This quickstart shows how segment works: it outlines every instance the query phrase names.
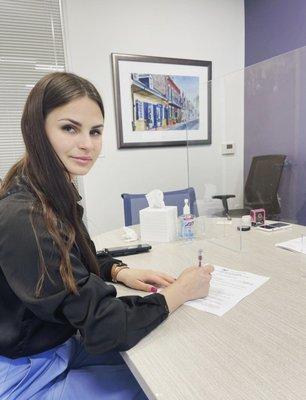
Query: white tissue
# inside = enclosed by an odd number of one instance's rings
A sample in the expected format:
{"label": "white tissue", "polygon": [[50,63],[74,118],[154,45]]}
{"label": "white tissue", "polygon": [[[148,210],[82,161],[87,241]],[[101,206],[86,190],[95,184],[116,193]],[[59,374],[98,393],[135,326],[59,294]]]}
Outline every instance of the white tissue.
{"label": "white tissue", "polygon": [[123,228],[125,232],[123,236],[124,240],[129,242],[134,241],[136,241],[138,238],[137,233],[132,229],[128,227],[123,227]]}
{"label": "white tissue", "polygon": [[148,202],[149,206],[149,208],[164,208],[165,206],[164,200],[164,196],[162,191],[158,189],[155,189],[146,194],[146,198]]}
{"label": "white tissue", "polygon": [[146,196],[149,205],[150,206],[139,211],[140,221],[140,232],[142,241],[147,241],[168,242],[176,239],[177,232],[177,206],[165,206],[164,200],[164,193],[160,190],[156,189],[149,192]]}

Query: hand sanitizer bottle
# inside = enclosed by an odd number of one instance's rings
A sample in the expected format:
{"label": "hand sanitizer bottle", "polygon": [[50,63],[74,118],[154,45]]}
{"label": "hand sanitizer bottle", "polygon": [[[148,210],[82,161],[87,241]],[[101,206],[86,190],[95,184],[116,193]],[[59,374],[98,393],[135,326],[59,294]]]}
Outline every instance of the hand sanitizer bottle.
{"label": "hand sanitizer bottle", "polygon": [[186,216],[190,215],[190,210],[189,203],[188,199],[184,199],[183,215]]}
{"label": "hand sanitizer bottle", "polygon": [[184,199],[183,215],[181,217],[181,235],[182,239],[187,240],[192,240],[194,236],[193,228],[194,226],[194,217],[190,212],[190,208],[189,204],[188,199]]}

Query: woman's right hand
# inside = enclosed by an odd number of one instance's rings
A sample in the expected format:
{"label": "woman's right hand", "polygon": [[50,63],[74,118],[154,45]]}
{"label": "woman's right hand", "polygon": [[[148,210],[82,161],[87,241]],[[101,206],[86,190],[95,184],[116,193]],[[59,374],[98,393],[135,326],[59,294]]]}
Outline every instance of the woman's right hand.
{"label": "woman's right hand", "polygon": [[178,278],[175,283],[180,285],[181,291],[186,295],[186,301],[206,297],[208,293],[211,279],[211,274],[214,270],[213,266],[207,264],[203,267],[190,267],[185,269]]}
{"label": "woman's right hand", "polygon": [[208,293],[210,285],[211,275],[214,269],[212,265],[207,264],[203,267],[190,267],[185,269],[176,280],[173,284],[172,284],[160,292],[165,296],[168,307],[170,312],[174,311],[177,308],[185,302],[190,300],[194,300],[200,298],[206,297]]}

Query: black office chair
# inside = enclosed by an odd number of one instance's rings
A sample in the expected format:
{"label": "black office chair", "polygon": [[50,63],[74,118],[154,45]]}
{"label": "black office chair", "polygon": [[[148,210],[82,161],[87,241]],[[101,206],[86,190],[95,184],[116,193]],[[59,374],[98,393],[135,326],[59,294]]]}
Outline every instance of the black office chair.
{"label": "black office chair", "polygon": [[244,208],[242,209],[229,210],[228,205],[228,199],[236,196],[232,194],[212,196],[213,198],[222,200],[223,206],[224,208],[223,215],[230,219],[232,217],[239,217],[250,212],[251,209],[263,208],[266,212],[266,218],[274,219],[276,215],[280,213],[280,206],[277,194],[286,156],[284,155],[265,155],[253,157],[250,169],[244,191]]}

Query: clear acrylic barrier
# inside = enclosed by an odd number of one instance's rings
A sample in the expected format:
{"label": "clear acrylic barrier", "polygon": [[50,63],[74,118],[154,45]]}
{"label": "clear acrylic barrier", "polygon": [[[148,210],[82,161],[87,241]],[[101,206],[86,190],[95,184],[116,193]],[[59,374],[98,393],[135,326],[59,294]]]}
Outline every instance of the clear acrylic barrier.
{"label": "clear acrylic barrier", "polygon": [[207,213],[207,209],[204,200],[197,200],[196,204],[198,212],[198,217],[195,218],[194,233],[194,240],[206,240],[227,248],[238,251],[241,251],[243,238],[240,219],[235,219],[229,220],[221,215],[219,216],[213,216]]}
{"label": "clear acrylic barrier", "polygon": [[[203,100],[197,104],[205,110],[199,118],[199,129],[187,129],[187,155],[188,185],[195,188],[200,220],[196,225],[202,237],[215,243],[242,252],[250,237],[247,232],[238,231],[236,226],[241,224],[241,216],[249,213],[251,209],[265,208],[269,221],[282,221],[294,224],[292,229],[268,233],[269,237],[276,242],[282,242],[284,238],[303,238],[306,234],[306,58],[306,48],[304,47],[237,71],[214,79],[199,89],[199,98]],[[194,144],[197,133],[201,132],[203,137],[207,136],[208,122],[206,95],[211,91],[211,144],[205,145]],[[282,162],[273,160],[272,164],[252,164],[254,157],[284,155],[286,160]],[[236,195],[228,199],[229,217],[226,217],[221,200],[211,199],[215,195],[227,195]]]}
{"label": "clear acrylic barrier", "polygon": [[[224,77],[217,78],[205,84],[204,88],[200,88],[198,96],[203,99],[205,112],[199,112],[199,131],[193,130],[187,130],[187,152],[188,186],[194,187],[196,193],[197,205],[199,216],[196,223],[197,231],[201,231],[202,238],[218,245],[237,251],[242,251],[244,235],[248,233],[241,230],[241,218],[235,218],[225,214],[220,198],[215,200],[212,196],[226,194],[235,194],[234,202],[229,198],[229,205],[238,207],[242,204],[243,170],[243,124],[243,71],[239,71]],[[197,145],[194,141],[201,131],[205,140],[208,138],[211,125],[211,144],[203,145]],[[224,147],[230,143],[236,152],[232,155],[223,155]],[[205,105],[209,103],[208,95],[211,94],[211,107]],[[209,108],[211,108],[212,119],[210,124],[209,117]]]}

